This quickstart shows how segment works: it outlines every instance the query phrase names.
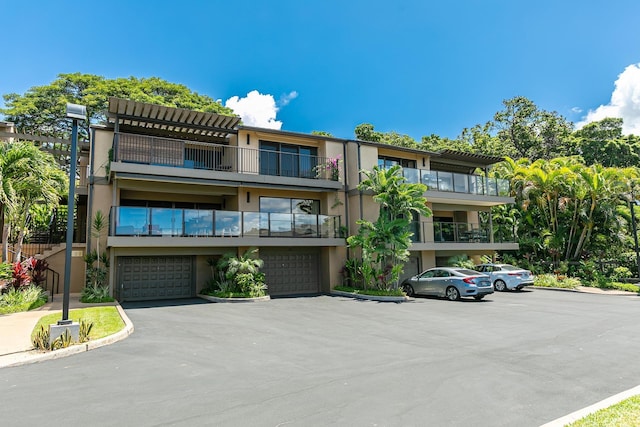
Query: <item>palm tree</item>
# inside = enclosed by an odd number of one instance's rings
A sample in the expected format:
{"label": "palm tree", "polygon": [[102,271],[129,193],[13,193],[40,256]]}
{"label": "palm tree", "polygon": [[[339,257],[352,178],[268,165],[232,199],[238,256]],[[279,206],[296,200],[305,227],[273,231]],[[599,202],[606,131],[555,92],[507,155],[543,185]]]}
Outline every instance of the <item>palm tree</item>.
{"label": "palm tree", "polygon": [[[378,217],[375,222],[363,220],[356,221],[360,226],[357,236],[351,236],[347,239],[350,248],[361,247],[363,264],[374,264],[377,268],[377,273],[372,275],[374,280],[378,277],[384,276],[387,266],[391,266],[390,277],[396,289],[398,284],[397,282],[403,268],[403,264],[408,258],[412,232],[408,231],[410,223],[415,213],[430,217],[431,211],[426,204],[426,200],[423,195],[427,188],[424,184],[406,183],[402,173],[401,167],[397,165],[387,169],[376,166],[370,171],[361,171],[366,178],[357,186],[360,191],[372,193],[374,201],[380,205]],[[384,284],[384,279],[377,282]]]}
{"label": "palm tree", "polygon": [[3,260],[8,258],[8,240],[11,230],[16,230],[18,234],[16,252],[16,258],[20,258],[22,242],[29,226],[29,210],[35,203],[41,203],[53,208],[57,206],[61,197],[65,192],[68,186],[67,176],[59,167],[52,155],[41,150],[30,142],[16,142],[14,143],[3,143],[0,147],[0,214],[3,224],[2,238],[3,250]]}

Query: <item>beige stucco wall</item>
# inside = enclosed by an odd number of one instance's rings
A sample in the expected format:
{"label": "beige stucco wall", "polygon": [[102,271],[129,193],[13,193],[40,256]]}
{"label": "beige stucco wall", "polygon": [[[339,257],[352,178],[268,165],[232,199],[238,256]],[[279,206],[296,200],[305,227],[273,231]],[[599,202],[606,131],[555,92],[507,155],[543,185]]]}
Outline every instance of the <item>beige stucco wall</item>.
{"label": "beige stucco wall", "polygon": [[[86,266],[84,262],[85,246],[83,243],[73,244],[72,251],[70,283],[70,293],[79,293],[84,287]],[[59,273],[59,293],[63,292],[65,269],[66,245],[62,244],[50,255],[46,257],[46,261],[48,262],[49,268]]]}
{"label": "beige stucco wall", "polygon": [[109,165],[109,151],[113,145],[113,131],[102,129],[95,129],[93,145],[93,172],[96,177],[105,177],[107,174],[107,169]]}

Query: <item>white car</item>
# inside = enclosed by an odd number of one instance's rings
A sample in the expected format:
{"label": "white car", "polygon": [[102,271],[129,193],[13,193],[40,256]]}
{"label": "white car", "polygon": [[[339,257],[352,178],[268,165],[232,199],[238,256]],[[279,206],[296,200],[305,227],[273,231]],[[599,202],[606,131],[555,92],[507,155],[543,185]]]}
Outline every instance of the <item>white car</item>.
{"label": "white car", "polygon": [[496,291],[520,290],[524,287],[533,285],[534,281],[534,276],[530,271],[508,264],[502,264],[487,263],[476,266],[475,270],[483,273],[489,275]]}

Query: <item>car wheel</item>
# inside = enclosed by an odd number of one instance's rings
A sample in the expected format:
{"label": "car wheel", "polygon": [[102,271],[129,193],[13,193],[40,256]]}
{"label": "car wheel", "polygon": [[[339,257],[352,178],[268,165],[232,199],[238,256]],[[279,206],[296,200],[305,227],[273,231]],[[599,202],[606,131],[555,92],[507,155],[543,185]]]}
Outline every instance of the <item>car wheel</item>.
{"label": "car wheel", "polygon": [[402,287],[402,289],[404,292],[408,297],[412,297],[416,295],[412,286],[408,284],[404,284]]}
{"label": "car wheel", "polygon": [[459,299],[460,297],[460,293],[455,287],[451,286],[446,289],[446,298],[450,300],[451,301],[455,301]]}
{"label": "car wheel", "polygon": [[506,283],[502,280],[499,279],[494,282],[494,286],[495,290],[499,292],[503,292],[507,290]]}
{"label": "car wheel", "polygon": [[484,295],[477,295],[473,297],[475,298],[474,299],[478,301],[482,300],[484,297]]}

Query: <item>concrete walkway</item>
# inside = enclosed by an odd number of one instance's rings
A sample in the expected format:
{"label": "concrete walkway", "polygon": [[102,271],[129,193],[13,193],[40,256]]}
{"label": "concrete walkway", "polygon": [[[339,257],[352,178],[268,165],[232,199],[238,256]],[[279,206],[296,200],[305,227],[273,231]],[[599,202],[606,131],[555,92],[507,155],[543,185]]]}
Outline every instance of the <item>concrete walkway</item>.
{"label": "concrete walkway", "polygon": [[31,311],[0,315],[0,367],[12,366],[60,357],[108,344],[126,338],[133,330],[133,325],[117,302],[94,304],[86,304],[79,301],[80,294],[70,294],[69,305],[70,310],[74,309],[101,306],[115,306],[118,310],[125,323],[125,328],[120,332],[108,337],[90,342],[84,345],[78,345],[52,352],[42,352],[34,350],[31,341],[31,333],[40,318],[53,313],[60,313],[60,320],[62,317],[63,295],[58,293],[52,300],[39,308]]}

